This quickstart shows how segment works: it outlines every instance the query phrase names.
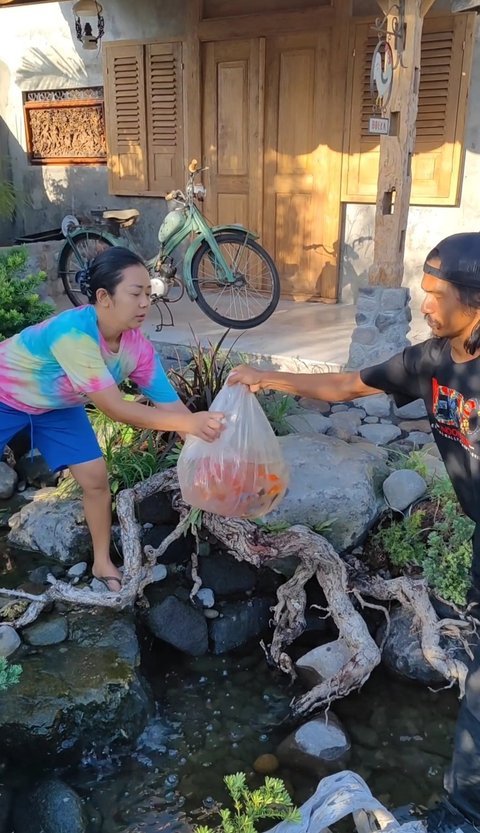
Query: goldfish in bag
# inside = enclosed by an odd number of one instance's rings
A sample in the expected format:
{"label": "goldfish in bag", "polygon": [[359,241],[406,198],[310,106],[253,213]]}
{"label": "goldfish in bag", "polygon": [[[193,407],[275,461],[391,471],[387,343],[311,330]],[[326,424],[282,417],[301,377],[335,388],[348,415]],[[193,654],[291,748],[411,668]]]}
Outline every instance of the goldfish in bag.
{"label": "goldfish in bag", "polygon": [[211,410],[224,413],[226,424],[221,436],[212,444],[195,437],[188,435],[176,466],[183,499],[190,506],[227,517],[258,518],[273,510],[283,498],[288,485],[288,470],[282,455],[280,445],[257,399],[244,384],[223,387],[212,403]]}

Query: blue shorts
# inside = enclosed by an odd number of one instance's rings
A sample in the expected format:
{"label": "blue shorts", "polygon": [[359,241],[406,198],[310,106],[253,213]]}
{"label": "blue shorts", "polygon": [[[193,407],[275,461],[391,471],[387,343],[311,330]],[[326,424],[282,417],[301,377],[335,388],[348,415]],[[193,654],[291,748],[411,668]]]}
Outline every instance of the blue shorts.
{"label": "blue shorts", "polygon": [[25,429],[30,432],[32,448],[38,449],[44,457],[51,471],[57,471],[75,465],[91,461],[103,457],[102,452],[84,407],[80,406],[49,411],[39,414],[28,414],[0,402],[0,457],[5,446],[16,434]]}

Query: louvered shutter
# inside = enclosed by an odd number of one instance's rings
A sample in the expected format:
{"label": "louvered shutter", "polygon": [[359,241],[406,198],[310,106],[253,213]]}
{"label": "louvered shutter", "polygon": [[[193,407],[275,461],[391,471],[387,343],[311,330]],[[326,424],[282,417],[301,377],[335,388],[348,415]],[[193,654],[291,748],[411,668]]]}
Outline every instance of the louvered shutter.
{"label": "louvered shutter", "polygon": [[149,191],[162,194],[174,188],[183,187],[185,177],[184,164],[183,141],[182,69],[181,43],[157,43],[146,46],[147,116],[147,125],[149,172]]}
{"label": "louvered shutter", "polygon": [[[412,162],[412,188],[411,203],[422,205],[454,205],[458,202],[462,171],[465,110],[470,76],[473,15],[449,16],[426,18],[423,30],[416,146]],[[351,92],[350,117],[345,149],[342,185],[342,200],[348,202],[374,202],[376,198],[379,157],[379,138],[368,134],[368,120],[373,111],[370,90],[370,69],[372,54],[377,40],[369,21],[357,24],[354,28],[352,47],[353,58],[349,72],[349,88]]]}
{"label": "louvered shutter", "polygon": [[105,46],[105,102],[107,145],[107,158],[109,174],[109,193],[124,195],[138,194],[144,192],[147,186],[147,165],[145,115],[145,87],[143,46],[139,44],[125,45],[108,42]]}

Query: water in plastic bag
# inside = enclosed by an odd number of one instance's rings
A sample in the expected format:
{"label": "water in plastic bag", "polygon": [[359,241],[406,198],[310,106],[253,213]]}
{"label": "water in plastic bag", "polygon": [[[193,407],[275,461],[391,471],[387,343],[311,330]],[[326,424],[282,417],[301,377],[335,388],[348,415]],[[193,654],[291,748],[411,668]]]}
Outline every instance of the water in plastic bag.
{"label": "water in plastic bag", "polygon": [[223,516],[252,519],[261,517],[276,507],[284,495],[288,484],[288,470],[282,455],[279,442],[254,394],[245,385],[238,384],[230,386],[224,386],[212,403],[211,410],[224,413],[226,426],[220,437],[212,444],[188,435],[176,466],[183,499],[190,506]]}

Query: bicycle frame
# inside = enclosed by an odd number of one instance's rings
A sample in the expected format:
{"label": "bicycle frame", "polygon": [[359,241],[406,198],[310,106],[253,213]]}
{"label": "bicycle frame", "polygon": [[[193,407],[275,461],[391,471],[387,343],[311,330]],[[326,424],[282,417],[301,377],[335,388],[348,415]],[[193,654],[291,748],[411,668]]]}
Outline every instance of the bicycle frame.
{"label": "bicycle frame", "polygon": [[208,243],[210,250],[222,272],[225,283],[235,283],[236,277],[224,258],[215,238],[218,233],[228,231],[245,232],[245,242],[250,238],[254,239],[259,236],[238,224],[223,225],[211,227],[195,204],[189,201],[177,210],[188,214],[185,224],[169,238],[165,242],[160,249],[159,256],[171,257],[173,253],[192,233],[196,235],[188,247],[183,260],[183,282],[189,298],[194,301],[197,296],[192,276],[192,265],[193,257],[204,241]]}

